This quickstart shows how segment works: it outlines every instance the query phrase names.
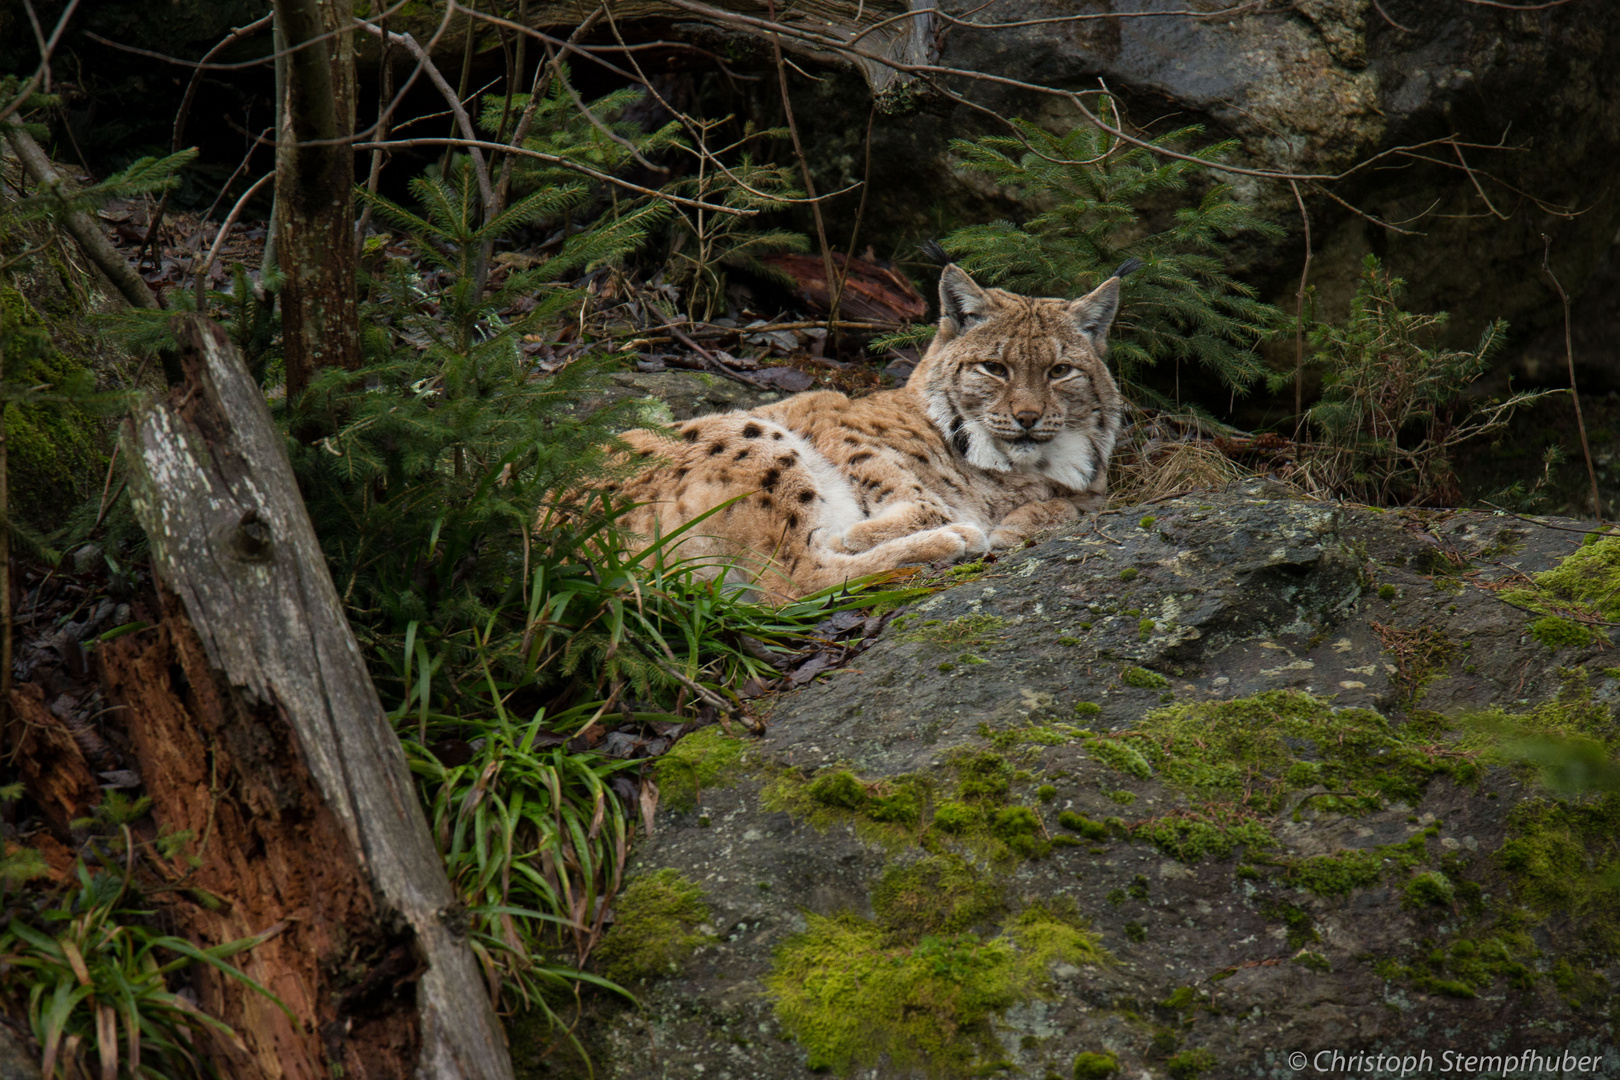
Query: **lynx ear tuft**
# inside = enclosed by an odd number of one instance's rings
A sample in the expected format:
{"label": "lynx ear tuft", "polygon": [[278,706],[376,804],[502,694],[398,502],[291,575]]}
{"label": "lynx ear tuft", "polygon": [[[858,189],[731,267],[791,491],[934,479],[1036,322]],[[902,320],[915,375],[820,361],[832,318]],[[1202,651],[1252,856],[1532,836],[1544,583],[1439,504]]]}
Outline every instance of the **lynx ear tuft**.
{"label": "lynx ear tuft", "polygon": [[1130,274],[1140,269],[1145,265],[1142,259],[1136,257],[1132,257],[1128,259],[1116,269],[1113,276],[1117,278],[1124,279]]}
{"label": "lynx ear tuft", "polygon": [[923,257],[933,264],[942,267],[949,265],[952,261],[948,253],[938,241],[929,238],[917,246]]}
{"label": "lynx ear tuft", "polygon": [[1099,357],[1105,354],[1107,346],[1107,337],[1118,310],[1120,282],[1119,276],[1113,276],[1086,296],[1071,302],[1070,314],[1079,330],[1088,340]]}
{"label": "lynx ear tuft", "polygon": [[950,323],[953,330],[959,331],[988,316],[992,306],[991,298],[969,275],[953,262],[945,266],[940,279],[940,309],[942,318]]}

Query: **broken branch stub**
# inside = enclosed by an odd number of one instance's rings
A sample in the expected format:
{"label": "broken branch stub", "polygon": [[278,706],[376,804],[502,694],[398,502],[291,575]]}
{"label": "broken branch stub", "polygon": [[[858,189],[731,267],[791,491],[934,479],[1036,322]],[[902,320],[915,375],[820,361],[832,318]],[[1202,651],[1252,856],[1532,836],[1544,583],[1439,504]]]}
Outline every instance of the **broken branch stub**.
{"label": "broken branch stub", "polygon": [[[166,723],[196,744],[223,774],[156,799],[160,824],[204,802],[219,803],[221,826],[236,822],[260,847],[258,869],[222,835],[203,854],[202,874],[220,873],[214,862],[233,863],[238,895],[225,897],[229,911],[251,911],[254,921],[288,919],[291,927],[247,967],[294,1011],[296,1024],[252,1003],[227,1008],[260,1068],[238,1061],[234,1076],[325,1076],[327,1061],[341,1061],[354,1076],[387,1075],[511,1080],[512,1073],[502,1033],[472,951],[453,925],[458,907],[415,794],[402,749],[388,722],[326,568],[282,441],[261,392],[223,330],[197,315],[176,320],[185,380],[165,397],[149,397],[135,407],[123,433],[136,513],[148,536],[168,615],[154,634],[108,655],[106,676],[131,710],[133,740],[158,755],[165,751],[144,727]],[[368,971],[354,972],[353,953],[369,953]],[[333,896],[345,882],[353,895],[340,904]],[[156,654],[165,650],[176,658],[163,666]],[[302,936],[301,947],[274,947]]]}

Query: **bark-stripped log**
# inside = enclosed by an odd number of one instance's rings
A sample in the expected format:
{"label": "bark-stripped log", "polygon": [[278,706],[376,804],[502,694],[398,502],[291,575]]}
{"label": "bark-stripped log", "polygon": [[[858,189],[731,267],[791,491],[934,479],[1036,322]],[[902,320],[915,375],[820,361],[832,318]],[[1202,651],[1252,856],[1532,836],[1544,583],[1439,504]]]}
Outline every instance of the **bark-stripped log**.
{"label": "bark-stripped log", "polygon": [[249,1055],[223,1070],[232,1077],[325,1078],[337,1064],[346,1078],[511,1078],[505,1040],[474,957],[455,927],[458,910],[414,792],[402,750],[385,717],[325,565],[281,439],[260,391],[221,329],[195,315],[177,321],[186,384],[136,407],[124,434],[135,508],[149,537],[167,611],[160,627],[113,642],[101,657],[104,682],[124,707],[159,825],[192,829],[205,847],[186,887],[224,901],[190,909],[188,930],[209,943],[285,926],[278,936],[253,951],[245,966],[294,1010],[296,1022],[230,981],[210,980],[205,1006],[238,1028]]}
{"label": "bark-stripped log", "polygon": [[[905,65],[928,64],[937,59],[939,27],[935,0],[784,0],[774,5],[780,23],[814,37],[782,36],[781,45],[786,50],[822,63],[846,62],[859,70],[874,93],[894,92],[913,79],[883,60]],[[609,6],[614,22],[632,44],[646,38],[649,32],[679,40],[704,27],[760,38],[764,31],[745,20],[768,20],[771,5],[762,0],[616,0]],[[437,33],[445,10],[441,0],[390,16],[396,28],[409,31],[421,42],[435,40],[434,57],[454,69],[465,48],[468,20],[457,15],[443,33]],[[531,0],[527,7],[529,27],[564,37],[602,7],[600,0]],[[476,52],[500,47],[493,24],[473,20]],[[381,48],[374,41],[362,41],[359,46],[367,66],[376,63]],[[610,44],[613,35],[599,31],[595,43]],[[858,53],[841,50],[836,46],[851,43]]]}

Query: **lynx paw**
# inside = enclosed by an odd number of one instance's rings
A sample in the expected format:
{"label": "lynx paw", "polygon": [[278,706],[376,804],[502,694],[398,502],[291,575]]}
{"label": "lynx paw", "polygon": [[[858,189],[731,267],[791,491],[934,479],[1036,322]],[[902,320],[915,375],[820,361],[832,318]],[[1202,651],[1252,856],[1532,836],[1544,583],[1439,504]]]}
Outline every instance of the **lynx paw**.
{"label": "lynx paw", "polygon": [[1006,526],[999,526],[989,533],[988,543],[991,551],[1002,551],[1018,547],[1025,539],[1025,532],[1017,528]]}
{"label": "lynx paw", "polygon": [[979,555],[993,548],[993,542],[987,539],[984,531],[977,526],[969,523],[955,523],[939,528],[938,532],[952,534],[960,538],[963,546],[958,555]]}

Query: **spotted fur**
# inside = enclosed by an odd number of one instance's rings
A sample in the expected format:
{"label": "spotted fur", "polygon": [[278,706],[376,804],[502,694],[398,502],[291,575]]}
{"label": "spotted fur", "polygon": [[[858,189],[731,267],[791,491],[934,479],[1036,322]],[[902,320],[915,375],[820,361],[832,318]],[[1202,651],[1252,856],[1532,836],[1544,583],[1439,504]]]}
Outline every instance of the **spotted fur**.
{"label": "spotted fur", "polygon": [[1121,286],[1116,276],[1080,300],[1033,298],[981,287],[952,264],[943,270],[939,331],[905,387],[854,400],[835,392],[809,392],[755,410],[697,418],[679,426],[674,438],[641,429],[623,436],[634,451],[659,461],[623,485],[621,493],[640,504],[624,521],[641,535],[668,534],[705,512],[736,499],[691,529],[680,541],[681,554],[733,563],[731,573],[779,599],[788,599],[879,571],[1017,546],[1030,535],[1101,508],[1106,492],[1106,468],[1120,425],[1122,400],[1103,360]]}

